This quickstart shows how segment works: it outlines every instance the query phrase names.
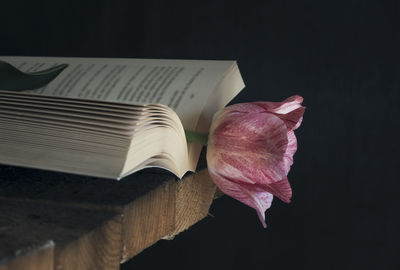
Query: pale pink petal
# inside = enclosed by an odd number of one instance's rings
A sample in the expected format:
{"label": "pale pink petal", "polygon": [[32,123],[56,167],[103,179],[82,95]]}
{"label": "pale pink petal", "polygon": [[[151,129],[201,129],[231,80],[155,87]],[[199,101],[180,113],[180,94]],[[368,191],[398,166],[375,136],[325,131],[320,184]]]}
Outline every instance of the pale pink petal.
{"label": "pale pink petal", "polygon": [[292,191],[287,176],[293,161],[293,156],[297,149],[297,141],[293,130],[299,127],[302,121],[305,108],[301,104],[303,100],[301,96],[293,96],[282,102],[261,102],[237,104],[228,107],[220,111],[215,115],[211,126],[207,150],[207,162],[211,177],[218,187],[226,194],[248,205],[256,210],[261,221],[265,227],[265,210],[269,208],[274,195],[286,202],[290,202]]}
{"label": "pale pink petal", "polygon": [[282,165],[285,170],[285,174],[287,175],[289,173],[291,165],[293,164],[293,157],[295,153],[297,150],[297,140],[295,135],[293,131],[290,131],[287,133],[288,143],[282,162],[283,160],[283,165]]}
{"label": "pale pink petal", "polygon": [[253,102],[267,111],[272,113],[281,114],[286,114],[301,107],[301,103],[303,102],[303,98],[299,95],[295,95],[288,98],[281,102]]}
{"label": "pale pink petal", "polygon": [[257,102],[253,102],[249,103],[242,103],[234,104],[230,106],[223,109],[222,111],[228,112],[247,113],[251,113],[249,112],[255,113],[259,113],[266,112],[265,108],[264,108],[261,106],[257,105]]}
{"label": "pale pink petal", "polygon": [[285,178],[276,182],[271,183],[267,185],[261,185],[260,187],[276,196],[283,201],[290,204],[290,200],[292,196],[292,190],[289,182],[287,178],[285,176]]}
{"label": "pale pink petal", "polygon": [[267,192],[272,194],[276,196],[283,201],[290,204],[290,200],[292,196],[292,190],[289,182],[286,176],[285,178],[284,178],[278,181],[268,184],[267,185],[258,183],[254,184],[243,183],[235,179],[223,177],[233,183],[241,184],[240,185],[241,187],[246,188],[251,190],[256,188],[259,190],[267,191]]}
{"label": "pale pink petal", "polygon": [[303,120],[303,117],[301,117],[295,126],[295,127],[292,128],[292,130],[296,130],[301,124]]}
{"label": "pale pink petal", "polygon": [[301,103],[303,102],[303,97],[296,95],[288,98],[281,102],[266,102],[262,101],[256,102],[244,103],[234,104],[228,107],[223,109],[224,110],[246,113],[251,112],[266,112],[278,114],[286,114],[292,111],[302,107]]}
{"label": "pale pink petal", "polygon": [[300,125],[301,124],[303,115],[305,111],[305,107],[302,106],[286,114],[279,114],[275,113],[275,115],[279,117],[280,119],[284,121],[288,129],[289,130],[293,130],[297,129]]}
{"label": "pale pink petal", "polygon": [[255,209],[256,210],[260,220],[265,228],[266,227],[265,216],[265,212],[271,205],[273,199],[273,195],[267,192],[261,188],[257,186],[247,185],[242,185],[231,181],[218,174],[215,170],[209,168],[210,175],[213,180],[220,190],[226,194]]}
{"label": "pale pink petal", "polygon": [[288,169],[285,160],[285,154],[287,150],[288,140],[286,125],[277,116],[267,113],[260,114],[252,113],[240,114],[233,117],[225,117],[213,131],[207,150],[207,158],[210,167],[217,168],[219,173],[225,177],[232,178],[242,182],[251,183],[269,184],[282,179],[286,177]]}
{"label": "pale pink petal", "polygon": [[224,113],[270,113],[274,114],[284,121],[289,130],[295,130],[300,126],[305,109],[301,104],[304,99],[300,96],[296,95],[288,98],[282,102],[263,102],[241,103],[232,105],[228,107],[223,110]]}

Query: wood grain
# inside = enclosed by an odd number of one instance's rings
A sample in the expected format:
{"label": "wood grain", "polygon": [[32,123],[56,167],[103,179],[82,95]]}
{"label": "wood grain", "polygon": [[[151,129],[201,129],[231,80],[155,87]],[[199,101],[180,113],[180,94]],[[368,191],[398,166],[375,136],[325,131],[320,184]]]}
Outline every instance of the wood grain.
{"label": "wood grain", "polygon": [[177,182],[176,185],[175,215],[174,228],[169,234],[164,237],[164,239],[172,239],[174,236],[187,229],[192,225],[207,216],[211,204],[214,198],[216,187],[209,175],[207,169],[203,169],[195,173],[190,175],[183,180]]}
{"label": "wood grain", "polygon": [[[9,266],[14,265],[12,269],[26,269],[21,267],[25,265],[40,265],[39,269],[51,266],[55,269],[118,269],[121,249],[121,219],[115,219],[115,212],[64,205],[47,202],[38,202],[30,200],[0,199],[0,221],[1,227],[9,227],[2,232],[0,249],[1,261],[14,256],[16,260],[9,260]],[[43,248],[44,243],[54,243],[50,248]]]}
{"label": "wood grain", "polygon": [[192,225],[207,216],[211,204],[214,198],[216,187],[210,178],[207,169],[203,168],[197,172],[186,176],[181,180],[171,179],[162,186],[147,194],[126,207],[124,214],[125,218],[123,225],[123,255],[120,263],[125,262],[143,250],[161,239],[170,240],[179,233],[187,229]]}
{"label": "wood grain", "polygon": [[122,215],[117,214],[112,218],[99,225],[93,230],[79,238],[72,241],[65,246],[57,247],[56,245],[55,254],[55,269],[82,270],[89,269],[110,270],[119,269],[120,259],[122,247],[121,234]]}
{"label": "wood grain", "polygon": [[49,241],[41,245],[33,246],[28,250],[23,251],[19,252],[13,256],[7,258],[3,257],[0,262],[0,270],[18,270],[22,269],[27,270],[54,270],[54,245],[53,241]]}
{"label": "wood grain", "polygon": [[169,232],[174,229],[175,221],[176,182],[174,178],[163,185],[136,200],[132,203],[126,206],[124,211],[123,236],[123,251],[121,261],[123,263],[146,248],[153,244]]}
{"label": "wood grain", "polygon": [[[119,269],[119,264],[128,260],[161,239],[171,239],[177,234],[187,229],[192,225],[207,216],[209,208],[214,198],[216,189],[209,176],[206,168],[201,163],[198,172],[187,174],[181,181],[171,174],[154,170],[148,170],[118,182],[105,179],[89,178],[28,169],[9,167],[0,167],[0,269],[98,269],[102,270]],[[31,181],[27,181],[26,176],[31,173]],[[14,181],[21,178],[21,182]],[[50,246],[44,245],[51,242]]]}

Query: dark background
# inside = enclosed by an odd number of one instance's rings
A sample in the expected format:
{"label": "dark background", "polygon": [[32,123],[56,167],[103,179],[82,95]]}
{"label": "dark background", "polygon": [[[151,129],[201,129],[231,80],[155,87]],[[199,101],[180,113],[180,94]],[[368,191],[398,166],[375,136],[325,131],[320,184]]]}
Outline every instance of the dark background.
{"label": "dark background", "polygon": [[399,5],[397,1],[231,1],[221,2],[185,1],[178,3],[171,1],[84,1],[77,3],[66,1],[26,1],[0,2],[0,55],[69,56],[211,59],[237,59],[247,87],[233,102],[264,100],[279,101],[293,94],[303,95],[307,108],[302,126],[296,132],[299,145],[289,177],[295,194],[290,205],[275,200],[266,215],[268,228],[264,230],[258,220],[255,211],[225,196],[215,201],[210,211],[212,215],[170,241],[161,241],[123,265],[120,269],[154,269],[158,267],[173,269],[400,269],[400,260],[395,256],[400,254],[398,180],[399,154],[399,47]]}

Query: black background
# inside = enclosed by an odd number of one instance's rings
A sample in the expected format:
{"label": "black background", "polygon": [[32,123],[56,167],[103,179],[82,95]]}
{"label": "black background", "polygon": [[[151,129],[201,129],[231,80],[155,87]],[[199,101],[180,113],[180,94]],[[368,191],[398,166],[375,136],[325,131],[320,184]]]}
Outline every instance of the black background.
{"label": "black background", "polygon": [[210,211],[212,215],[170,241],[161,241],[123,265],[120,269],[153,269],[157,267],[182,269],[400,269],[400,261],[395,257],[400,254],[398,180],[399,154],[399,48],[399,4],[395,1],[228,1],[224,2],[184,1],[179,3],[172,1],[84,1],[77,3],[66,1],[2,1],[0,5],[0,55],[71,56],[159,58],[216,59],[236,59],[246,84],[245,89],[233,102],[262,100],[279,101],[293,94],[303,95],[307,108],[302,126],[296,132],[299,145],[289,177],[294,193],[291,205],[275,200],[266,215],[268,228],[263,229],[257,218],[255,211],[225,196],[215,201]]}

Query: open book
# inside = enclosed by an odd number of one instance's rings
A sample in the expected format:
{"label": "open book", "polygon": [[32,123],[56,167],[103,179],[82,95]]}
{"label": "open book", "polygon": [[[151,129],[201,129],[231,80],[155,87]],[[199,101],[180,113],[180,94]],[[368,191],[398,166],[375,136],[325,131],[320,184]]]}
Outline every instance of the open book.
{"label": "open book", "polygon": [[225,106],[245,86],[235,61],[176,60],[76,58],[20,57],[0,57],[0,60],[6,61],[23,72],[39,71],[60,64],[69,64],[56,78],[42,88],[24,91],[9,91],[0,89],[0,164],[5,164],[45,169],[108,178],[119,179],[141,169],[148,167],[159,167],[167,169],[180,178],[188,171],[195,171],[202,145],[186,142],[184,130],[207,132],[215,112]]}

